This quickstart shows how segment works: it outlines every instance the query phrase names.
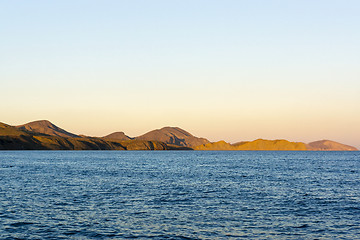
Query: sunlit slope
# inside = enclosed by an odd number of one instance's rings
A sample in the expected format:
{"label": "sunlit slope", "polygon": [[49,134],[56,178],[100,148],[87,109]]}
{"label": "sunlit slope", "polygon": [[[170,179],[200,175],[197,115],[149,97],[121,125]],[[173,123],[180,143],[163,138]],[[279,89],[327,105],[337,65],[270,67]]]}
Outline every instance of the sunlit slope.
{"label": "sunlit slope", "polygon": [[290,150],[307,150],[306,146],[304,143],[298,142],[292,142],[285,140],[270,140],[258,139],[258,140],[246,142],[241,142],[234,144],[230,144],[223,141],[201,145],[194,148],[196,150]]}
{"label": "sunlit slope", "polygon": [[354,147],[346,145],[336,142],[328,140],[317,141],[307,144],[300,142],[292,142],[285,140],[270,140],[259,139],[252,141],[241,142],[234,144],[230,144],[224,141],[209,143],[201,145],[194,147],[195,150],[262,150],[297,151],[306,151],[304,150],[313,151],[355,151],[359,150]]}
{"label": "sunlit slope", "polygon": [[236,150],[289,150],[293,151],[296,150],[307,150],[305,143],[299,142],[292,142],[285,140],[271,140],[257,139],[257,140],[249,142],[242,142],[234,144],[234,147],[236,147]]}

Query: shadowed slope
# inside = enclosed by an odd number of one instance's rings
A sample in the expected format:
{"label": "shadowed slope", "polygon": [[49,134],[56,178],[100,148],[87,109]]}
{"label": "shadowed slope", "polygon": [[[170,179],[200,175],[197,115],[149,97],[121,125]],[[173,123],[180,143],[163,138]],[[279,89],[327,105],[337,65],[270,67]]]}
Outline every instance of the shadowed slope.
{"label": "shadowed slope", "polygon": [[192,147],[208,143],[210,142],[207,139],[203,138],[199,138],[194,136],[188,132],[180,128],[176,127],[165,127],[163,128],[151,131],[145,134],[135,138],[135,139],[144,140],[151,140],[164,142],[164,143],[169,144],[178,145],[177,146]]}
{"label": "shadowed slope", "polygon": [[6,124],[0,123],[0,149],[3,150],[122,150],[126,149],[120,144],[106,141],[98,138],[76,138],[55,136],[51,136],[46,134],[28,130],[24,128],[23,129],[16,127],[11,126]]}
{"label": "shadowed slope", "polygon": [[34,136],[25,130],[24,131],[12,126],[2,123],[0,123],[0,150],[31,150],[36,149],[40,150],[47,149],[36,139],[32,137]]}
{"label": "shadowed slope", "polygon": [[0,122],[0,136],[13,136],[28,135],[27,133],[15,127]]}
{"label": "shadowed slope", "polygon": [[25,130],[38,133],[46,134],[52,136],[57,136],[62,137],[69,138],[79,137],[79,136],[72,133],[70,133],[58,127],[50,122],[46,120],[40,120],[17,126],[16,127],[22,130]]}
{"label": "shadowed slope", "polygon": [[335,141],[325,140],[320,140],[322,141],[317,141],[307,144],[307,146],[309,150],[328,151],[357,151],[358,149],[354,147],[336,142]]}
{"label": "shadowed slope", "polygon": [[156,141],[137,140],[128,140],[126,141],[119,141],[120,144],[127,150],[169,150],[168,146],[165,143]]}

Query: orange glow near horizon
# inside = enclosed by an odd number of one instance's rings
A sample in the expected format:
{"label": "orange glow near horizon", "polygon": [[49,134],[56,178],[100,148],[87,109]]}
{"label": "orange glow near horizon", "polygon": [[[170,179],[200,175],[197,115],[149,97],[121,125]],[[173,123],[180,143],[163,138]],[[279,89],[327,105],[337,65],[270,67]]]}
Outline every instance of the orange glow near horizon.
{"label": "orange glow near horizon", "polygon": [[149,2],[143,1],[141,6],[143,10],[139,15],[139,4],[134,1],[114,1],[90,4],[74,1],[54,1],[43,4],[34,4],[30,1],[19,4],[8,1],[2,4],[1,18],[5,24],[2,29],[0,67],[0,82],[3,90],[0,96],[1,122],[15,125],[41,119],[47,119],[62,128],[75,133],[96,136],[103,136],[116,131],[123,131],[131,137],[165,126],[178,126],[197,136],[205,137],[213,141],[224,140],[231,142],[261,138],[308,142],[316,140],[328,139],[360,147],[360,60],[359,3],[336,1],[326,2],[287,1],[285,5],[266,0],[261,5],[247,1],[200,1],[186,3],[169,1]]}

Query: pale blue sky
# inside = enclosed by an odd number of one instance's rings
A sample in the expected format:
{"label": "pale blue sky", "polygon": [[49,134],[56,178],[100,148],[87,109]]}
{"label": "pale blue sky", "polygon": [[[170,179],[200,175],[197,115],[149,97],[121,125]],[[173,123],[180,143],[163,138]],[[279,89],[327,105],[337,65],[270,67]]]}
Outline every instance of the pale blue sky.
{"label": "pale blue sky", "polygon": [[294,141],[311,141],[321,139],[331,139],[360,147],[360,1],[249,1],[195,1],[136,1],[65,1],[0,1],[0,82],[2,89],[0,97],[1,117],[0,121],[14,125],[38,119],[47,119],[64,128],[75,133],[101,136],[116,131],[124,131],[132,137],[156,128],[167,126],[179,126],[196,135],[206,137],[213,141],[224,139],[231,142],[261,138],[275,139],[282,138]]}

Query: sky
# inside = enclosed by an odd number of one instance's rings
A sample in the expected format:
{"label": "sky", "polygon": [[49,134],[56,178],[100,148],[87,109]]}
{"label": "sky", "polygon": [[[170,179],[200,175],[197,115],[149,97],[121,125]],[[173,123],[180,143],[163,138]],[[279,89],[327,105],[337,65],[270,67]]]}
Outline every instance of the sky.
{"label": "sky", "polygon": [[303,0],[299,1],[277,0],[106,0],[99,1],[83,0],[42,1],[38,0],[17,1],[0,0],[0,122],[16,125],[36,120],[46,119],[73,133],[95,136],[103,136],[116,131],[123,131],[130,136],[137,136],[154,129],[166,126],[178,126],[197,136],[205,137],[212,141],[224,140],[232,143],[245,140],[254,140],[259,138],[309,142],[325,138],[360,147],[360,0]]}

